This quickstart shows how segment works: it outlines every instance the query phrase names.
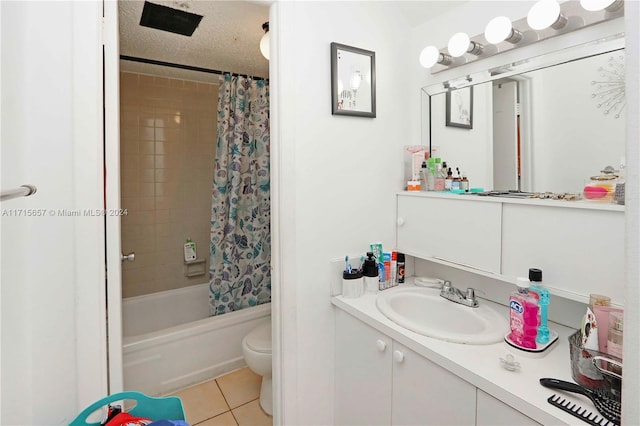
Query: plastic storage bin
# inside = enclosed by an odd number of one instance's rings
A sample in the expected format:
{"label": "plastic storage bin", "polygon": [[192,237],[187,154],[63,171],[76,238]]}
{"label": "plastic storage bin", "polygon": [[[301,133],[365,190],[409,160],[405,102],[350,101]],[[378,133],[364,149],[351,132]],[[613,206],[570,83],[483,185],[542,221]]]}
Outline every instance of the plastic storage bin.
{"label": "plastic storage bin", "polygon": [[182,403],[179,397],[164,397],[160,398],[150,397],[142,393],[133,391],[127,391],[110,395],[95,402],[83,410],[70,424],[70,426],[100,426],[100,421],[92,423],[87,422],[88,417],[97,410],[108,405],[118,401],[129,400],[133,400],[137,403],[132,409],[127,410],[131,415],[139,417],[145,417],[154,420],[186,420]]}

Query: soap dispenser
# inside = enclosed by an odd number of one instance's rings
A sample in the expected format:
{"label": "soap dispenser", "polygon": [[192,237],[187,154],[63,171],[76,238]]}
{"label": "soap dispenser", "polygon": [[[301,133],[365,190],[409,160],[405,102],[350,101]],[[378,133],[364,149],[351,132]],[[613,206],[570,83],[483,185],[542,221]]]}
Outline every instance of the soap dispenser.
{"label": "soap dispenser", "polygon": [[374,256],[373,252],[366,252],[367,258],[364,260],[362,268],[364,277],[365,291],[373,293],[377,292],[379,288],[378,271],[378,266]]}

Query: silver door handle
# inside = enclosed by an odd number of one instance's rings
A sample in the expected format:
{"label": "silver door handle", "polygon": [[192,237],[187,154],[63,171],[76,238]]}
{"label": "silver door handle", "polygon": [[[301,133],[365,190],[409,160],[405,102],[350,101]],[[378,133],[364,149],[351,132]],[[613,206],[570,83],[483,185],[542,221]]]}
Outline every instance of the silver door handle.
{"label": "silver door handle", "polygon": [[135,254],[136,253],[132,252],[126,255],[122,254],[121,255],[121,262],[127,261],[132,262],[136,261],[135,260]]}

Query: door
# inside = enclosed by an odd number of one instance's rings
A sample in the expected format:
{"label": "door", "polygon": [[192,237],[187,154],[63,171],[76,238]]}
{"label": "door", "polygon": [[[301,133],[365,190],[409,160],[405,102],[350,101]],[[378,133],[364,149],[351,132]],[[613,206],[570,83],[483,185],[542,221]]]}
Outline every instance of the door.
{"label": "door", "polygon": [[494,169],[494,182],[493,189],[504,190],[519,189],[519,160],[517,114],[517,85],[515,81],[493,84],[493,128],[494,142],[493,147]]}
{"label": "door", "polygon": [[105,162],[104,168],[105,178],[105,203],[107,215],[105,225],[107,284],[108,365],[109,393],[115,393],[123,390],[122,341],[121,241],[120,188],[119,105],[119,89],[118,6],[116,1],[104,1],[103,45],[104,49],[104,94]]}
{"label": "door", "polygon": [[475,425],[476,401],[476,387],[408,348],[394,341],[393,346],[393,368],[392,425]]}
{"label": "door", "polygon": [[335,309],[336,319],[335,326],[335,362],[334,425],[389,425],[391,421],[391,353],[392,343],[391,339],[348,314],[340,309]]}

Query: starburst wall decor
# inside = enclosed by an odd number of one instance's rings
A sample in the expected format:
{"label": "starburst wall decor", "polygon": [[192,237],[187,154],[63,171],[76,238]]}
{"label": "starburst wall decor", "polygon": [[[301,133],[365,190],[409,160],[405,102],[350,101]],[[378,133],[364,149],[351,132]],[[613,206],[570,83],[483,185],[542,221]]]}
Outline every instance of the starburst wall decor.
{"label": "starburst wall decor", "polygon": [[595,86],[595,91],[591,96],[598,101],[597,108],[602,108],[605,116],[611,114],[616,118],[619,118],[626,105],[625,88],[625,63],[623,54],[619,54],[610,57],[605,65],[598,68],[598,73],[601,80],[597,81],[592,81],[591,84]]}

